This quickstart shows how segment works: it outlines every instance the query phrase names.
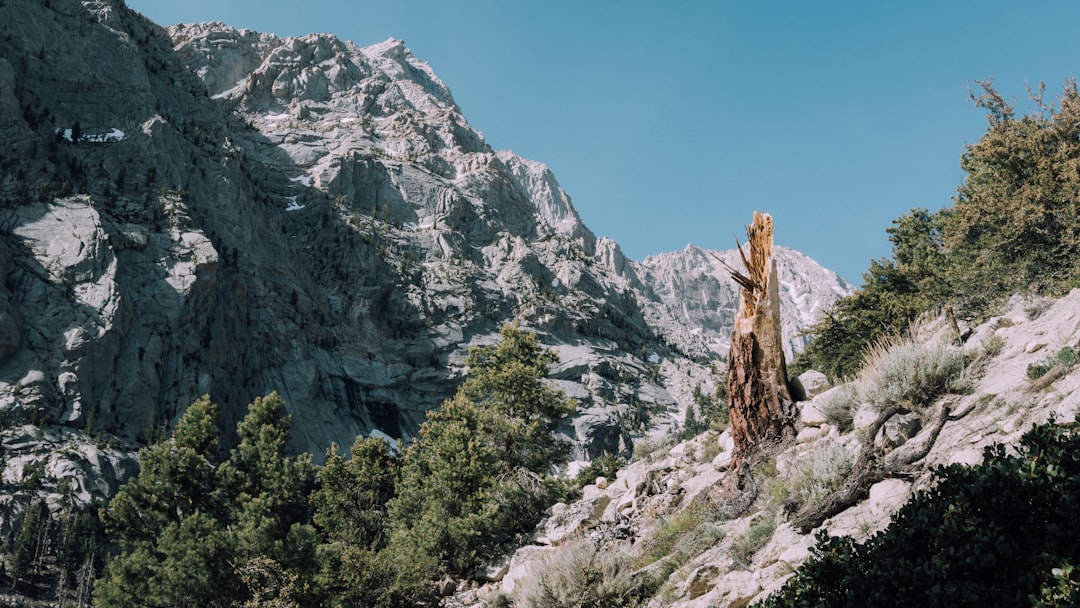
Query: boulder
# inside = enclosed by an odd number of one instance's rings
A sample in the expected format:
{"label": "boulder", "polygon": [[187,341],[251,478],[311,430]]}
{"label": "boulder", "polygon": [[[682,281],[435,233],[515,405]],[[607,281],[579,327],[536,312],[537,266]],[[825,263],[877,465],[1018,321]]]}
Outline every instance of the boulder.
{"label": "boulder", "polygon": [[808,370],[795,378],[791,383],[792,395],[796,400],[803,401],[810,399],[828,390],[831,386],[826,375],[815,370]]}
{"label": "boulder", "polygon": [[891,418],[883,425],[880,437],[876,440],[878,444],[887,449],[898,447],[916,435],[922,428],[922,418],[916,413],[910,412],[905,414],[896,415]]}
{"label": "boulder", "polygon": [[479,575],[480,580],[487,582],[500,582],[508,572],[512,559],[512,555],[505,555],[495,558],[484,565]]}
{"label": "boulder", "polygon": [[818,399],[811,401],[805,401],[801,403],[800,419],[805,427],[819,427],[828,422],[828,419],[818,406]]}
{"label": "boulder", "polygon": [[546,546],[527,545],[514,553],[510,560],[508,569],[501,581],[501,590],[505,593],[513,593],[519,581],[534,577],[539,571],[548,557],[556,553],[557,549]]}
{"label": "boulder", "polygon": [[726,471],[730,465],[734,454],[735,448],[734,441],[729,430],[725,430],[720,436],[718,440],[720,444],[721,450],[713,460],[712,465],[718,471]]}
{"label": "boulder", "polygon": [[906,502],[911,492],[911,483],[900,479],[886,479],[871,486],[869,491],[868,502],[871,512],[880,516],[890,516]]}
{"label": "boulder", "polygon": [[572,505],[564,505],[556,510],[553,506],[553,512],[545,524],[546,539],[553,545],[558,545],[599,521],[611,499],[608,495],[599,495],[594,498],[577,502]]}

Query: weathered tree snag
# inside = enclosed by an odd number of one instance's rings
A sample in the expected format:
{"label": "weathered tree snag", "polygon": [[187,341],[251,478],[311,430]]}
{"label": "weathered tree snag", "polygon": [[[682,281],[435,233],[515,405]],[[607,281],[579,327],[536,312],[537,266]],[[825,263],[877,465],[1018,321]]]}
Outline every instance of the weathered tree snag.
{"label": "weathered tree snag", "polygon": [[775,261],[773,257],[773,225],[771,215],[755,212],[753,223],[747,227],[749,256],[740,251],[746,274],[727,266],[734,279],[742,288],[739,309],[736,316],[729,355],[727,384],[730,404],[731,431],[735,446],[732,468],[736,468],[751,453],[761,446],[794,434],[797,412],[787,385],[786,365],[782,348],[778,286]]}

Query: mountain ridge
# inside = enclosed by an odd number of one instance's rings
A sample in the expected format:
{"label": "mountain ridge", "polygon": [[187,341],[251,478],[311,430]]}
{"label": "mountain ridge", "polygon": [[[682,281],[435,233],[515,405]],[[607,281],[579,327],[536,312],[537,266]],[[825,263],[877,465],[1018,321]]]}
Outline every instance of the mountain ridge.
{"label": "mountain ridge", "polygon": [[678,425],[696,384],[713,382],[706,360],[714,353],[653,294],[615,242],[589,232],[549,168],[511,153],[493,151],[463,117],[447,87],[397,39],[362,48],[328,35],[282,38],[216,24],[160,27],[116,2],[6,0],[0,7],[0,129],[12,146],[0,158],[6,170],[0,194],[0,413],[6,422],[0,440],[10,452],[3,474],[8,484],[43,466],[46,495],[72,470],[82,471],[77,494],[83,502],[106,497],[132,468],[134,449],[204,393],[222,405],[222,426],[232,428],[251,399],[277,389],[294,415],[292,449],[320,454],[333,443],[348,446],[356,435],[414,436],[426,413],[454,391],[468,346],[491,342],[503,322],[520,322],[563,356],[552,377],[581,407],[561,432],[577,440],[576,457],[585,461],[606,452],[628,453],[642,436],[663,434]]}

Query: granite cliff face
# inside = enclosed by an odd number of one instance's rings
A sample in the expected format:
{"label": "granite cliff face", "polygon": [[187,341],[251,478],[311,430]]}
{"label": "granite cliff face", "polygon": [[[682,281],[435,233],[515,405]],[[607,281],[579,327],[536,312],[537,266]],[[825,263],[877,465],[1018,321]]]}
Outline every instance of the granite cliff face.
{"label": "granite cliff face", "polygon": [[398,40],[361,48],[328,35],[283,38],[211,24],[162,29],[116,1],[4,0],[0,5],[0,133],[7,144],[0,152],[0,439],[7,457],[3,483],[16,484],[42,468],[45,492],[66,472],[80,469],[79,501],[101,498],[131,470],[133,447],[204,393],[222,405],[223,428],[233,428],[250,399],[277,389],[294,416],[293,448],[320,454],[332,442],[348,446],[357,434],[414,435],[426,412],[453,393],[468,346],[494,341],[501,323],[516,321],[535,332],[562,357],[553,377],[581,405],[563,431],[577,440],[579,459],[630,448],[635,436],[662,433],[680,417],[694,384],[711,381],[707,365],[718,350],[723,321],[709,321],[708,307],[723,317],[721,297],[699,302],[654,261],[639,265],[625,259],[615,243],[591,234],[546,166],[495,150],[465,120],[446,86]]}

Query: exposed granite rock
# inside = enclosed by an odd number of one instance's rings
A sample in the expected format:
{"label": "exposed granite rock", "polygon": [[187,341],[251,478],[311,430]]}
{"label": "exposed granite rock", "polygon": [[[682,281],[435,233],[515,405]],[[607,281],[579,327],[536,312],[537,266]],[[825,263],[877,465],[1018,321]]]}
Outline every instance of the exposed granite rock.
{"label": "exposed granite rock", "polygon": [[[428,411],[450,396],[460,379],[468,346],[492,343],[504,322],[520,322],[562,355],[555,382],[579,401],[578,413],[560,429],[576,441],[576,459],[589,460],[604,452],[630,453],[641,436],[662,436],[681,420],[696,383],[709,381],[708,359],[715,356],[612,242],[592,235],[548,168],[508,152],[494,152],[464,118],[445,85],[397,39],[363,48],[328,35],[283,38],[212,24],[159,28],[116,0],[4,0],[0,10],[0,129],[5,143],[0,157],[0,327],[0,442],[12,444],[4,479],[17,480],[28,462],[50,462],[41,492],[55,491],[59,476],[78,476],[79,501],[100,497],[131,469],[135,451],[156,427],[173,422],[202,393],[220,404],[225,445],[251,399],[277,389],[293,416],[292,449],[321,455],[330,442],[349,446],[357,435],[412,438]],[[25,442],[26,428],[63,439]],[[49,460],[59,444],[71,446],[68,461]]]}

